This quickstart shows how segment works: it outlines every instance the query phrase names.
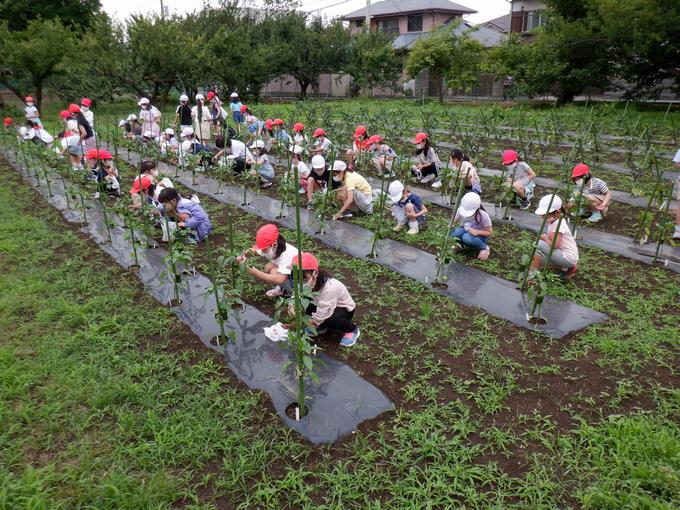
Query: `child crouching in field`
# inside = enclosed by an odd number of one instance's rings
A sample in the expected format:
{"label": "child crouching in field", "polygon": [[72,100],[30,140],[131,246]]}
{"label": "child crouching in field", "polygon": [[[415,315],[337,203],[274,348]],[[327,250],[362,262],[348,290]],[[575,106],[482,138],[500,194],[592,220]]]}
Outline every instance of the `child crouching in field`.
{"label": "child crouching in field", "polygon": [[464,195],[459,208],[453,221],[461,223],[450,233],[456,243],[454,246],[454,251],[459,251],[466,247],[470,248],[476,251],[478,260],[487,260],[490,254],[490,249],[487,244],[489,238],[493,233],[491,218],[481,205],[481,198],[477,193],[469,192]]}
{"label": "child crouching in field", "polygon": [[165,188],[160,193],[158,199],[161,205],[161,211],[169,219],[174,218],[173,222],[168,221],[170,232],[166,232],[165,222],[163,220],[162,224],[164,231],[164,241],[168,239],[171,232],[176,228],[184,228],[191,229],[194,240],[200,242],[209,234],[212,229],[212,225],[207,214],[199,204],[192,200],[181,197],[175,188]]}
{"label": "child crouching in field", "polygon": [[[360,330],[353,321],[356,306],[346,286],[338,280],[332,277],[328,271],[320,267],[317,259],[310,253],[304,252],[300,258],[297,254],[292,261],[291,273],[294,268],[301,265],[304,284],[314,293],[314,301],[307,306],[305,312],[309,317],[315,332],[308,328],[307,333],[313,336],[325,333],[329,329],[340,331],[343,335],[340,341],[340,347],[350,347],[354,345],[360,336]],[[291,329],[295,324],[287,324],[285,329]]]}
{"label": "child crouching in field", "polygon": [[[531,264],[528,282],[532,281],[541,265],[546,265],[551,268],[559,270],[561,278],[565,281],[571,279],[576,272],[579,259],[579,251],[575,240],[565,219],[560,219],[562,215],[562,199],[556,195],[546,195],[540,200],[539,205],[535,213],[542,217],[548,214],[546,231],[542,234],[535,254]],[[556,235],[554,246],[551,254],[549,253]],[[548,261],[548,254],[551,255]]]}
{"label": "child crouching in field", "polygon": [[104,150],[90,149],[86,154],[86,158],[93,173],[96,177],[98,185],[98,190],[95,194],[95,198],[99,198],[101,192],[107,192],[116,196],[122,196],[118,179],[118,172],[113,163],[113,157],[110,152]]}
{"label": "child crouching in field", "polygon": [[392,203],[392,215],[397,220],[397,224],[393,229],[394,232],[400,232],[408,223],[409,229],[406,234],[413,235],[418,234],[420,227],[426,220],[427,209],[419,196],[413,193],[398,180],[391,183],[388,188],[388,196]]}

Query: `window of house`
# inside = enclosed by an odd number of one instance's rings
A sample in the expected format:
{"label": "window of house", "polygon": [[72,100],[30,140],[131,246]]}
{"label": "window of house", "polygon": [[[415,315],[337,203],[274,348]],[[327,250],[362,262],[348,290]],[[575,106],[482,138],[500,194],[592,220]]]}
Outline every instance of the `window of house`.
{"label": "window of house", "polygon": [[522,21],[522,32],[526,32],[531,31],[543,25],[545,21],[543,14],[543,12],[539,10],[533,11],[524,11]]}
{"label": "window of house", "polygon": [[388,18],[382,19],[377,20],[377,29],[391,36],[399,34],[399,22],[398,18]]}
{"label": "window of house", "polygon": [[407,30],[409,32],[421,32],[423,27],[423,14],[416,14],[408,16]]}
{"label": "window of house", "polygon": [[358,19],[360,20],[355,20],[355,26],[358,27],[363,27],[364,23],[364,20],[362,19]]}

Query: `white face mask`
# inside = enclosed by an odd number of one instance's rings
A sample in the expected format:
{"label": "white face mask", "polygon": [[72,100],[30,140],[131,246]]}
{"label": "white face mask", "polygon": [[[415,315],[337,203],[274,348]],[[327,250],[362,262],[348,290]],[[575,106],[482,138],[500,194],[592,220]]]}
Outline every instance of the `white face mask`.
{"label": "white face mask", "polygon": [[273,260],[274,256],[276,252],[276,247],[277,246],[273,245],[272,246],[264,250],[258,250],[258,253],[262,256],[269,260]]}
{"label": "white face mask", "polygon": [[157,176],[159,175],[159,171],[157,170],[152,170],[152,176],[156,177]]}
{"label": "white face mask", "polygon": [[33,106],[34,103],[32,102],[28,102],[26,103],[29,107]]}
{"label": "white face mask", "polygon": [[574,182],[576,188],[580,190],[583,185],[584,181],[583,177],[578,179]]}
{"label": "white face mask", "polygon": [[338,182],[342,182],[342,176],[340,175],[333,175],[333,181]]}
{"label": "white face mask", "polygon": [[506,169],[509,171],[513,171],[517,166],[517,162],[515,162],[509,165],[506,165]]}
{"label": "white face mask", "polygon": [[417,144],[416,145],[416,149],[420,150],[424,148],[422,147],[425,146],[421,143]]}
{"label": "white face mask", "polygon": [[90,111],[89,110],[89,107],[87,106],[81,106],[81,111],[86,112]]}

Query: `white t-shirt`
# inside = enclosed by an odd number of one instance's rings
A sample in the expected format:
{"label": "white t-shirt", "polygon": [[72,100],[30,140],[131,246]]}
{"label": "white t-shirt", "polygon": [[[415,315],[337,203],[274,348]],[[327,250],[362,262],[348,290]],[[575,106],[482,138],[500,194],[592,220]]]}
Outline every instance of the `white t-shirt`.
{"label": "white t-shirt", "polygon": [[252,159],[252,155],[244,143],[240,141],[235,139],[231,139],[231,148],[228,152],[237,158],[248,158]]}
{"label": "white t-shirt", "polygon": [[[286,243],[285,249],[278,258],[272,260],[271,262],[277,266],[277,271],[281,274],[286,275],[290,275],[292,272],[292,262],[294,257],[298,255],[298,251],[296,247],[288,243]],[[261,253],[260,249],[257,251]]]}
{"label": "white t-shirt", "polygon": [[46,144],[51,144],[55,138],[49,134],[46,130],[42,129],[31,129],[29,132],[29,138],[31,139],[37,136],[42,142]]}
{"label": "white t-shirt", "polygon": [[[522,182],[526,184],[531,181],[528,171],[532,169],[530,167],[525,161],[519,161],[514,172],[514,180]],[[513,172],[512,170],[508,170],[509,173],[508,176],[511,177]]]}
{"label": "white t-shirt", "polygon": [[34,120],[39,118],[39,116],[38,109],[34,106],[26,106],[25,109],[25,115],[28,120]]}
{"label": "white t-shirt", "polygon": [[575,240],[564,217],[561,222],[559,219],[549,224],[547,228],[548,234],[554,232],[557,227],[557,224],[560,223],[561,242],[556,248],[561,250],[565,258],[571,263],[575,265],[579,262],[579,251]]}
{"label": "white t-shirt", "polygon": [[94,115],[92,111],[88,109],[88,111],[81,110],[82,113],[84,117],[87,121],[91,128],[94,130]]}
{"label": "white t-shirt", "polygon": [[[303,162],[305,161],[301,161],[297,163],[298,171],[298,175],[301,177],[306,177],[308,176],[310,172],[310,168]],[[295,172],[294,171],[294,163],[291,163],[291,173]]]}

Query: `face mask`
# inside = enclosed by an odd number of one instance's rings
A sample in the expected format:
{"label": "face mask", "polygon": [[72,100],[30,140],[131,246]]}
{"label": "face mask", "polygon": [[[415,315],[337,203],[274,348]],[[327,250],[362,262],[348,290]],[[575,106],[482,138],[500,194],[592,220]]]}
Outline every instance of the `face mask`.
{"label": "face mask", "polygon": [[159,175],[159,171],[157,170],[153,170],[152,172],[152,176],[156,177],[157,176]]}
{"label": "face mask", "polygon": [[574,184],[577,189],[581,189],[582,186],[584,181],[583,178],[580,178],[576,180]]}
{"label": "face mask", "polygon": [[334,175],[333,177],[333,181],[338,182],[342,182],[342,176],[340,176]]}
{"label": "face mask", "polygon": [[85,106],[81,106],[81,111],[87,112],[89,111],[89,107]]}
{"label": "face mask", "polygon": [[416,149],[420,150],[423,149],[423,144],[421,143],[417,144],[416,145]]}
{"label": "face mask", "polygon": [[506,165],[507,170],[510,171],[514,171],[517,166],[517,162],[513,163],[509,165]]}
{"label": "face mask", "polygon": [[325,169],[323,168],[315,168],[313,169],[316,174],[320,176],[323,175]]}
{"label": "face mask", "polygon": [[270,248],[263,250],[258,250],[258,253],[264,257],[269,260],[273,260],[276,250],[276,249],[274,245],[273,244]]}
{"label": "face mask", "polygon": [[33,102],[29,102],[25,104],[28,104],[26,105],[30,107],[33,106],[34,103]]}

